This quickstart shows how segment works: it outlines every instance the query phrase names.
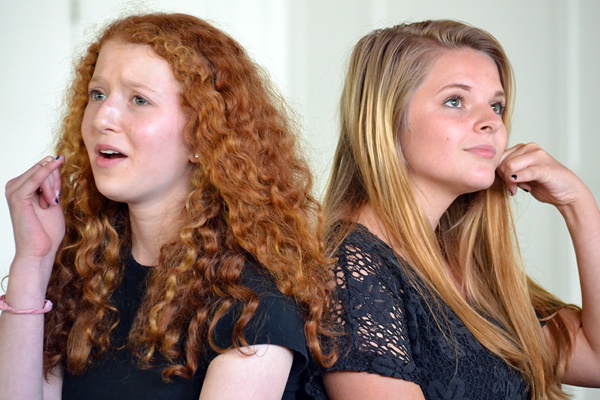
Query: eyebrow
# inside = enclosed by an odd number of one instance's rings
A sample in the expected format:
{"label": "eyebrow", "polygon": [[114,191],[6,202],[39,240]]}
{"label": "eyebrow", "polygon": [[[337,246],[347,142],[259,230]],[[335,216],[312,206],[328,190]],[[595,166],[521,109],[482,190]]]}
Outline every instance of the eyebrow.
{"label": "eyebrow", "polygon": [[[134,89],[141,89],[149,91],[155,94],[159,95],[161,94],[152,88],[140,82],[125,78],[122,81],[124,85],[130,87]],[[101,77],[92,77],[92,79],[90,79],[89,84],[96,83],[104,83],[107,81],[104,79],[100,76]]]}
{"label": "eyebrow", "polygon": [[[452,83],[442,87],[437,93],[440,93],[445,90],[450,89],[457,89],[455,88],[461,89],[467,91],[471,91],[472,87],[468,85],[464,84],[456,83]],[[505,99],[506,95],[505,92],[501,90],[500,90],[495,93],[493,97],[504,97]]]}
{"label": "eyebrow", "polygon": [[128,79],[123,79],[123,83],[127,86],[131,87],[135,89],[142,89],[150,91],[156,94],[160,94],[157,91],[150,87],[142,83]]}

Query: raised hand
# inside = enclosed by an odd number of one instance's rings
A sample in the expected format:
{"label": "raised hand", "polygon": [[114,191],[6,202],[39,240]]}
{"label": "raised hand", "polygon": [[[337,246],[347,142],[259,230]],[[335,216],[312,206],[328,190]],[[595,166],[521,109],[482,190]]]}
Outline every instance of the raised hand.
{"label": "raised hand", "polygon": [[598,289],[600,283],[600,212],[592,193],[576,175],[545,152],[537,144],[518,144],[503,153],[497,172],[504,180],[511,193],[516,193],[518,187],[528,191],[538,200],[556,206],[564,218],[574,246],[582,291],[582,313],[566,308],[560,311],[560,315],[567,324],[574,342],[571,357],[571,364],[563,379],[563,383],[595,387],[600,387],[600,342],[600,293]]}
{"label": "raised hand", "polygon": [[589,191],[583,182],[571,171],[548,154],[538,145],[534,143],[516,145],[506,150],[502,156],[497,171],[498,175],[503,179],[511,194],[516,194],[518,187],[529,192],[538,200],[558,207],[573,204],[583,195],[587,196]]}
{"label": "raised hand", "polygon": [[64,157],[55,158],[48,155],[21,175],[9,181],[6,185],[6,197],[8,202],[16,247],[15,260],[22,259],[27,259],[29,264],[42,264],[47,268],[51,267],[59,245],[64,236],[65,226],[63,211],[59,204],[60,191],[61,187],[59,168],[64,162]]}

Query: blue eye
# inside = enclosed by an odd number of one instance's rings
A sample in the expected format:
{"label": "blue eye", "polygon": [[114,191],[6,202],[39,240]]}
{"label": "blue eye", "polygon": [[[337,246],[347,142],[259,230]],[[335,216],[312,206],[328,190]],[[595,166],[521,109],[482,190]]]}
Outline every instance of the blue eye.
{"label": "blue eye", "polygon": [[101,101],[105,99],[106,97],[104,94],[97,90],[91,90],[89,93],[89,97],[94,101]]}
{"label": "blue eye", "polygon": [[462,105],[463,98],[460,96],[453,96],[444,102],[444,106],[445,105],[452,108],[460,108]]}
{"label": "blue eye", "polygon": [[491,105],[491,106],[494,112],[499,115],[503,115],[506,107],[501,103],[495,103]]}
{"label": "blue eye", "polygon": [[134,96],[133,101],[134,104],[140,106],[147,105],[148,103],[148,101],[142,97],[138,96]]}

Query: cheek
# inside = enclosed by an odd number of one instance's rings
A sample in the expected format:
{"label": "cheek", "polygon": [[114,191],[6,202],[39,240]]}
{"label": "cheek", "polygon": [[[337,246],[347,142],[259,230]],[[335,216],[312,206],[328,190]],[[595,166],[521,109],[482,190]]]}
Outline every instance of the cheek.
{"label": "cheek", "polygon": [[135,143],[136,147],[145,149],[154,154],[169,154],[169,157],[179,157],[183,154],[187,157],[189,151],[184,138],[183,130],[179,130],[174,124],[149,124],[145,125],[137,125],[137,132],[140,134],[131,137],[131,141]]}
{"label": "cheek", "polygon": [[93,131],[95,127],[94,122],[96,115],[97,110],[93,104],[88,103],[84,109],[84,113],[82,119],[81,126],[82,132],[86,132],[88,133]]}
{"label": "cheek", "polygon": [[89,114],[86,112],[84,115],[81,126],[81,135],[83,142],[86,147],[87,148],[91,139],[92,125],[91,127]]}
{"label": "cheek", "polygon": [[498,142],[498,146],[502,151],[506,150],[508,143],[508,135],[506,130],[503,126],[503,128],[497,132]]}

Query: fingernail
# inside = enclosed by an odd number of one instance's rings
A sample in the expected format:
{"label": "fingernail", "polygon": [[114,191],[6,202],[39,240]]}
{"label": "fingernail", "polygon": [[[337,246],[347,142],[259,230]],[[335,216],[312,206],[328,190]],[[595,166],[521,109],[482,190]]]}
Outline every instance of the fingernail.
{"label": "fingernail", "polygon": [[55,161],[56,160],[60,159],[61,156],[59,155],[55,157]]}
{"label": "fingernail", "polygon": [[59,204],[59,199],[57,198],[54,199],[55,204]]}
{"label": "fingernail", "polygon": [[517,176],[518,175],[514,174],[512,176],[511,174],[511,178],[514,180],[517,180]]}
{"label": "fingernail", "polygon": [[513,196],[513,194],[511,190],[509,189],[507,189],[509,193],[510,196]]}
{"label": "fingernail", "polygon": [[524,191],[528,193],[529,193],[529,190],[525,189],[521,189]]}

